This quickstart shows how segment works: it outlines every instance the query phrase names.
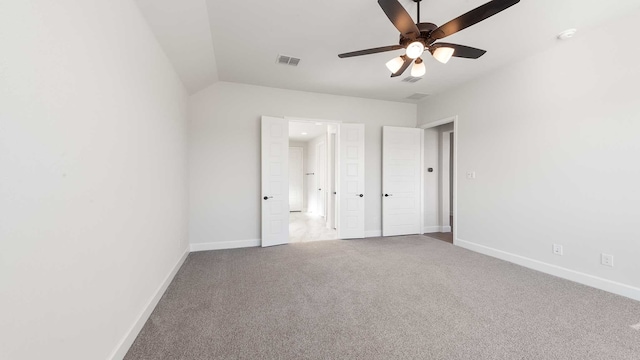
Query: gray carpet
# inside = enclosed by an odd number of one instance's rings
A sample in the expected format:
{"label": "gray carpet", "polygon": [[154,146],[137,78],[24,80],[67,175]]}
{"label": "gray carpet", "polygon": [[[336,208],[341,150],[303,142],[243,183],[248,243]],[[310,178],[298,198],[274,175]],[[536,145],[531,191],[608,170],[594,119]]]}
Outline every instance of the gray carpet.
{"label": "gray carpet", "polygon": [[465,250],[424,236],[304,243],[263,249],[257,248],[191,253],[128,353],[126,359],[487,359],[640,359],[640,332],[630,327],[640,322],[640,303]]}

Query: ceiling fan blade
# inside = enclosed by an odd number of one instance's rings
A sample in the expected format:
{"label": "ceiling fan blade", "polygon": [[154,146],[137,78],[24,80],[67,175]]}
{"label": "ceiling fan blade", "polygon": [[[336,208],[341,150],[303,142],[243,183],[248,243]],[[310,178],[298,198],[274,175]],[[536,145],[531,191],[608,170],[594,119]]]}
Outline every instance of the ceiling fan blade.
{"label": "ceiling fan blade", "polygon": [[414,38],[420,35],[420,30],[404,7],[400,4],[398,0],[378,0],[378,3],[393,24],[401,33],[405,37]]}
{"label": "ceiling fan blade", "polygon": [[411,64],[413,61],[414,60],[408,57],[409,56],[404,56],[404,62],[400,69],[395,73],[394,72],[391,76],[392,78],[395,77],[402,75]]}
{"label": "ceiling fan blade", "polygon": [[476,59],[484,55],[487,51],[479,49],[462,45],[447,43],[437,43],[429,46],[429,51],[433,54],[437,48],[446,47],[453,48],[454,52],[452,56],[456,57],[472,59]]}
{"label": "ceiling fan blade", "polygon": [[372,54],[390,51],[396,50],[403,49],[403,47],[399,45],[390,45],[392,46],[388,46],[375,48],[363,50],[340,54],[337,56],[340,58],[345,58],[359,56]]}
{"label": "ceiling fan blade", "polygon": [[428,43],[444,38],[482,21],[518,3],[521,0],[493,0],[450,21],[436,29],[430,34]]}

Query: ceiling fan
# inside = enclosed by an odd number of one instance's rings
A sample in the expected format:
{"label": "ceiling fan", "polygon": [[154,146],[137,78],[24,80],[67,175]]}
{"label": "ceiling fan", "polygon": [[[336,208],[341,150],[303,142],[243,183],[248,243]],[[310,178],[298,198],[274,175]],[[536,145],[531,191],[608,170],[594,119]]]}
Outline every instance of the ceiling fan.
{"label": "ceiling fan", "polygon": [[447,63],[452,57],[476,59],[484,55],[486,51],[471,47],[448,43],[435,43],[439,40],[451,35],[480,22],[518,3],[521,0],[493,0],[450,21],[439,27],[432,23],[420,23],[420,0],[412,0],[418,4],[417,11],[417,23],[414,23],[412,18],[398,0],[378,0],[379,5],[393,24],[400,32],[399,45],[394,45],[351,52],[337,55],[341,58],[345,58],[378,53],[402,49],[406,49],[405,55],[397,57],[386,63],[387,68],[392,72],[391,78],[402,75],[415,59],[411,72],[411,76],[418,77],[422,76],[427,72],[424,63],[420,56],[426,51],[430,52],[434,58],[443,63]]}

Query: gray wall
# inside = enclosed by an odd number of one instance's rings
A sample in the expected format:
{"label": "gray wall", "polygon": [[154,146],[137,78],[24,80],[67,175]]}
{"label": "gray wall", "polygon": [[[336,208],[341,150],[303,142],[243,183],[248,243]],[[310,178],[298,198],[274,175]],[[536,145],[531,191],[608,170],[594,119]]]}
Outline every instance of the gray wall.
{"label": "gray wall", "polygon": [[365,230],[368,235],[381,234],[381,142],[383,125],[416,127],[417,105],[410,104],[304,92],[232,83],[220,82],[190,97],[189,157],[190,171],[190,219],[189,234],[192,245],[229,241],[255,240],[260,238],[260,117],[264,115],[282,117],[287,116],[313,119],[338,120],[348,123],[362,123],[366,125],[365,141],[366,205]]}
{"label": "gray wall", "polygon": [[[458,115],[458,234],[459,244],[532,267],[640,299],[640,263],[636,257],[640,252],[638,217],[640,167],[636,166],[640,152],[640,106],[637,86],[640,82],[640,48],[627,45],[634,42],[640,14],[636,13],[599,28],[584,31],[573,39],[450,91],[430,98],[419,105],[419,123],[423,124]],[[600,265],[600,253],[615,255],[615,268]],[[554,243],[564,245],[564,256],[554,255],[551,250]],[[466,180],[465,171],[477,171],[477,180]],[[606,50],[594,49],[593,44],[606,44]]]}
{"label": "gray wall", "polygon": [[143,323],[154,298],[187,250],[187,93],[133,1],[126,0],[100,1],[70,0],[64,1],[34,0],[30,1],[2,1],[0,16],[0,167],[0,323],[0,359],[96,359],[121,358],[137,333],[135,326]]}

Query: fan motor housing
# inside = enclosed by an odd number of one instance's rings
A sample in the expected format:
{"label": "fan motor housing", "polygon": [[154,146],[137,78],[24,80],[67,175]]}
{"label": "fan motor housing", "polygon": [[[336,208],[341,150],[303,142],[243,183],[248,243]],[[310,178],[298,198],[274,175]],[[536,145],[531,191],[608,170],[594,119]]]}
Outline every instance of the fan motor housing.
{"label": "fan motor housing", "polygon": [[421,37],[424,33],[424,32],[428,32],[429,33],[438,28],[439,27],[435,24],[431,23],[419,23],[417,25],[421,33]]}
{"label": "fan motor housing", "polygon": [[426,46],[428,45],[427,41],[428,41],[430,34],[439,27],[435,24],[431,23],[419,23],[417,25],[420,31],[420,35],[415,38],[408,38],[400,34],[400,40],[399,44],[404,47],[408,46],[411,42],[420,41]]}

